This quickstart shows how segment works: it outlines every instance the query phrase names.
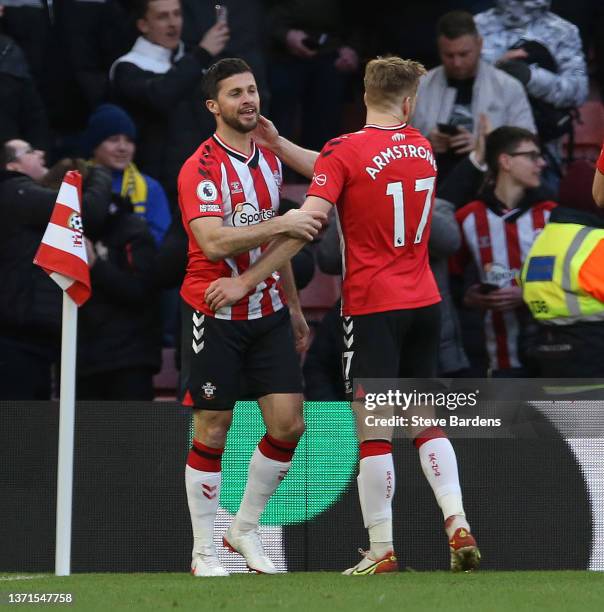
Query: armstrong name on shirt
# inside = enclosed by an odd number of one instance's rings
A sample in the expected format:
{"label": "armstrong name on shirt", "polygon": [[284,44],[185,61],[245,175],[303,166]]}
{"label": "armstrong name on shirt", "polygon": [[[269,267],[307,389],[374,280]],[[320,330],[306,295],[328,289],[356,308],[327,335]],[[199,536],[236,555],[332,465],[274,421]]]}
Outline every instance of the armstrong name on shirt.
{"label": "armstrong name on shirt", "polygon": [[433,155],[432,151],[422,146],[416,147],[415,145],[408,144],[404,145],[394,145],[385,149],[371,159],[375,166],[367,166],[365,169],[373,181],[383,168],[387,167],[390,162],[396,159],[407,158],[417,158],[424,159],[429,162],[435,171],[437,170],[436,162]]}

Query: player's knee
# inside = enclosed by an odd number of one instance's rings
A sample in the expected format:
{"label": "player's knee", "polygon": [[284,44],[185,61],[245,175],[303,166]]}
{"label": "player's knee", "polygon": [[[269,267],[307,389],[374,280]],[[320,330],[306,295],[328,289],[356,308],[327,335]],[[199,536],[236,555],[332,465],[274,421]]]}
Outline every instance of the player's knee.
{"label": "player's knee", "polygon": [[291,420],[288,424],[284,426],[282,436],[283,434],[284,439],[295,441],[299,440],[305,432],[305,423],[303,418],[300,416]]}

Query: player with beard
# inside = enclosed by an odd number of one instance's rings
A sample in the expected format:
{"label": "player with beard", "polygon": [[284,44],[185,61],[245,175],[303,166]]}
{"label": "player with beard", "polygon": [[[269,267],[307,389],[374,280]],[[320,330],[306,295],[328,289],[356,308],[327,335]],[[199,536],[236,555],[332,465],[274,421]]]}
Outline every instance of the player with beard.
{"label": "player with beard", "polygon": [[[398,567],[393,544],[392,500],[395,492],[395,473],[392,452],[393,428],[369,423],[362,398],[370,387],[353,389],[353,379],[431,378],[436,375],[440,332],[440,294],[429,265],[428,246],[437,169],[430,143],[408,123],[414,111],[419,78],[426,72],[422,64],[396,57],[372,59],[366,66],[364,98],[367,110],[365,127],[353,133],[345,134],[326,143],[320,154],[300,147],[278,135],[271,123],[263,119],[256,134],[293,169],[312,179],[302,210],[335,211],[341,240],[343,276],[342,303],[345,348],[342,355],[346,391],[356,417],[360,456],[358,483],[360,505],[371,546],[359,563],[343,572],[348,575],[361,576],[397,571]],[[481,557],[465,515],[455,452],[444,430],[411,419],[406,431],[417,449],[422,470],[443,513],[449,544],[451,569],[455,571],[477,569]],[[238,300],[274,267],[280,266],[304,246],[300,241],[280,236],[242,276],[216,279],[206,291],[206,303],[217,312]],[[395,408],[390,404],[371,413],[387,420]],[[420,406],[423,418],[434,418],[433,406]]]}
{"label": "player with beard", "polygon": [[257,398],[267,430],[252,457],[241,507],[222,541],[229,549],[242,555],[251,571],[273,574],[278,570],[264,552],[258,532],[259,519],[267,503],[288,470],[298,441],[304,432],[301,370],[296,352],[305,350],[309,331],[301,310],[289,262],[266,277],[234,304],[212,311],[205,302],[204,293],[214,280],[239,276],[260,257],[269,241],[282,236],[311,241],[326,219],[325,213],[293,210],[277,217],[282,173],[280,160],[272,153],[256,145],[250,134],[258,122],[260,100],[254,76],[249,66],[240,59],[226,58],[211,66],[204,78],[205,104],[216,120],[216,132],[197,149],[181,168],[178,180],[179,203],[189,242],[187,272],[180,292],[183,299],[182,368],[183,405],[194,409],[194,439],[187,460],[185,479],[194,539],[191,573],[195,576],[228,576],[218,558],[214,542],[214,525],[220,496],[221,459],[236,400]]}

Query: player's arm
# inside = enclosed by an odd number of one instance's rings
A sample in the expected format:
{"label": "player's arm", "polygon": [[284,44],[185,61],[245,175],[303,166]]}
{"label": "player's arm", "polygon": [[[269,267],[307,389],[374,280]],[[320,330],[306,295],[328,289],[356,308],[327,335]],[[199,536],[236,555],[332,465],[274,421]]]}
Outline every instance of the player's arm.
{"label": "player's arm", "polygon": [[190,222],[190,228],[199,246],[211,261],[218,261],[241,253],[265,244],[278,237],[288,237],[298,239],[302,245],[316,236],[326,218],[325,214],[318,211],[304,211],[292,209],[284,215],[247,227],[224,227],[222,217],[201,217],[194,219]]}
{"label": "player's arm", "polygon": [[592,192],[594,200],[599,207],[604,207],[604,146],[601,153],[597,165],[597,169],[596,169],[592,188]]}
{"label": "player's arm", "polygon": [[281,277],[281,283],[287,299],[294,336],[295,344],[297,352],[301,353],[307,350],[310,331],[302,311],[296,286],[292,268],[290,260],[279,269],[279,273]]}
{"label": "player's arm", "polygon": [[[205,294],[206,303],[214,310],[236,302],[248,293],[259,283],[268,277],[276,270],[280,270],[304,245],[305,241],[300,239],[282,235],[273,241],[258,260],[240,276],[231,278],[221,278],[210,284]],[[332,204],[325,199],[314,196],[308,196],[300,210],[304,213],[318,215],[322,218],[326,218]]]}
{"label": "player's arm", "polygon": [[305,149],[280,136],[276,128],[272,122],[264,117],[260,115],[257,126],[253,133],[254,139],[257,143],[273,151],[281,161],[294,170],[307,178],[311,179],[313,175],[313,169],[319,153],[311,150]]}

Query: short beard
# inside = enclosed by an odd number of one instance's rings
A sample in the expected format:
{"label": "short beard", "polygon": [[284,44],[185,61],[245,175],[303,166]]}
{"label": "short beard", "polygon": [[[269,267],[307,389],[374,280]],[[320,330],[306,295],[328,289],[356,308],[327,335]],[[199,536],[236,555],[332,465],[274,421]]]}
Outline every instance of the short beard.
{"label": "short beard", "polygon": [[240,133],[244,134],[248,133],[252,131],[256,128],[258,121],[256,114],[256,120],[253,124],[245,125],[237,118],[228,117],[223,114],[222,119],[227,125],[236,131]]}

